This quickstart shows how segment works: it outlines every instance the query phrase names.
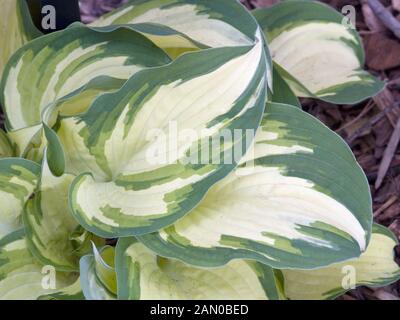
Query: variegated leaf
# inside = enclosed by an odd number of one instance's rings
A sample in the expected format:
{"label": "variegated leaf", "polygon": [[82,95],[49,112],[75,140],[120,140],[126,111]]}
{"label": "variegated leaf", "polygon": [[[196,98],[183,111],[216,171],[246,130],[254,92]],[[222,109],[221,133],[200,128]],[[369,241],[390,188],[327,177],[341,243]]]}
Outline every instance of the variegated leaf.
{"label": "variegated leaf", "polygon": [[[226,0],[213,1],[201,0],[131,0],[124,6],[107,14],[91,24],[94,26],[105,26],[113,24],[133,24],[144,28],[143,33],[150,36],[167,37],[154,42],[160,43],[160,47],[176,46],[181,47],[193,47],[197,43],[204,46],[211,47],[218,47],[251,45],[256,39],[256,34],[258,27],[255,21],[243,6],[236,1]],[[178,35],[185,35],[194,42],[190,46]],[[166,32],[161,26],[165,26],[169,28],[170,32]]]}
{"label": "variegated leaf", "polygon": [[316,1],[306,1],[302,0],[282,2],[272,7],[252,11],[266,35],[274,62],[281,67],[281,74],[291,86],[298,96],[307,97],[315,97],[330,102],[340,104],[350,104],[358,102],[374,95],[382,89],[384,84],[362,69],[364,65],[364,55],[362,42],[356,30],[350,26],[342,15],[328,6]]}
{"label": "variegated leaf", "polygon": [[269,99],[272,102],[276,103],[280,103],[292,105],[301,108],[301,105],[299,100],[294,93],[288,84],[279,73],[276,67],[274,67],[273,72],[273,91]]}
{"label": "variegated leaf", "polygon": [[[266,80],[265,59],[261,39],[253,46],[210,49],[181,56],[170,65],[141,71],[128,80],[121,90],[99,96],[84,114],[73,117],[61,117],[54,127],[66,153],[66,171],[79,175],[71,185],[70,204],[74,215],[85,228],[102,237],[126,236],[151,232],[172,223],[196,206],[210,186],[233,170],[240,159],[232,155],[235,148],[244,147],[243,152],[248,147],[258,126],[264,109]],[[209,139],[219,142],[222,133],[229,134],[231,138],[217,148],[218,155],[209,151]],[[230,163],[219,157],[231,155]],[[240,130],[240,134],[234,134],[234,130]]]}
{"label": "variegated leaf", "polygon": [[[170,58],[174,59],[182,54],[187,52],[198,51],[198,50],[208,48],[208,47],[202,44],[197,42],[184,34],[173,29],[165,25],[158,24],[154,23],[138,23],[136,24],[130,24],[131,28],[140,33],[161,48],[168,54]],[[94,21],[93,25],[102,25],[102,19]]]}
{"label": "variegated leaf", "polygon": [[80,278],[78,278],[74,283],[53,293],[43,295],[38,297],[38,300],[84,300],[84,295],[83,295],[80,283]]}
{"label": "variegated leaf", "polygon": [[17,130],[7,132],[7,136],[8,136],[13,148],[15,156],[22,157],[34,161],[32,158],[38,158],[34,155],[37,153],[32,151],[35,150],[36,152],[39,147],[39,150],[42,143],[42,133],[41,129],[42,129],[41,125],[32,126],[24,128]]}
{"label": "variegated leaf", "polygon": [[14,155],[14,152],[11,141],[10,140],[6,133],[1,129],[0,130],[0,158],[11,157]]}
{"label": "variegated leaf", "polygon": [[80,257],[87,254],[93,252],[93,245],[100,247],[103,247],[106,243],[106,239],[96,236],[85,229],[79,225],[72,233],[69,237],[75,250]]}
{"label": "variegated leaf", "polygon": [[65,96],[56,100],[48,105],[42,112],[42,120],[44,124],[50,127],[53,127],[59,116],[72,116],[85,113],[91,104],[98,96],[102,94],[119,90],[127,80],[123,79],[120,79],[107,76],[99,76],[89,81],[84,85]]}
{"label": "variegated leaf", "polygon": [[110,246],[105,246],[99,252],[94,245],[93,248],[94,254],[83,256],[80,261],[81,285],[84,296],[88,300],[112,300],[116,299],[117,289],[116,273],[114,267],[114,248]]}
{"label": "variegated leaf", "polygon": [[[93,26],[104,26],[112,24],[133,24],[133,28],[147,37],[174,58],[185,52],[212,47],[210,48],[251,45],[258,40],[259,27],[253,17],[238,1],[226,0],[212,1],[204,0],[131,0],[124,6],[93,22]],[[265,48],[268,79],[269,86],[271,86],[272,76],[272,64],[267,46]]]}
{"label": "variegated leaf", "polygon": [[146,38],[127,26],[115,26],[100,28],[91,28],[78,23],[64,30],[46,35],[28,43],[14,54],[4,72],[0,88],[0,100],[6,112],[8,128],[14,130],[38,124],[41,120],[41,111],[49,104],[81,87],[91,80],[99,76],[105,75],[125,80],[138,71],[145,68],[163,65],[170,61],[167,55]]}
{"label": "variegated leaf", "polygon": [[313,300],[326,299],[332,299],[356,286],[364,285],[372,287],[379,286],[385,286],[400,279],[400,267],[394,260],[394,253],[393,249],[398,243],[397,239],[389,230],[382,226],[374,224],[370,244],[365,252],[357,259],[334,264],[325,268],[313,270],[282,270],[284,281],[284,286],[287,297],[294,300],[301,299]]}
{"label": "variegated leaf", "polygon": [[5,158],[0,160],[0,202],[2,206],[0,210],[0,239],[10,233],[22,227],[22,214],[25,204],[35,189],[37,184],[40,173],[40,166],[28,160],[17,158]]}
{"label": "variegated leaf", "polygon": [[46,138],[46,145],[47,147],[45,152],[46,156],[46,160],[49,168],[51,172],[54,176],[59,177],[64,174],[65,166],[65,158],[64,151],[58,138],[55,132],[44,123],[43,124],[43,132]]}
{"label": "variegated leaf", "polygon": [[78,265],[80,256],[70,237],[75,230],[79,225],[70,212],[68,206],[68,189],[74,177],[68,174],[58,177],[53,176],[48,166],[47,161],[43,161],[42,170],[38,189],[33,198],[28,201],[24,212],[23,219],[27,234],[27,239],[30,249],[43,264],[53,265],[57,270],[68,271],[79,271]]}
{"label": "variegated leaf", "polygon": [[[96,97],[104,93],[116,91],[122,87],[126,80],[114,78],[106,76],[99,76],[87,82],[88,83],[67,95],[49,104],[42,112],[42,124],[11,131],[7,133],[13,150],[13,154],[38,163],[42,162],[45,148],[47,147],[53,152],[47,153],[49,165],[52,173],[58,176],[64,172],[65,161],[64,152],[56,136],[50,128],[56,121],[59,116],[70,116],[79,114],[85,112]],[[48,145],[46,141],[50,139],[51,143]],[[1,130],[0,132],[0,144],[1,142]],[[6,149],[6,139],[4,143]]]}
{"label": "variegated leaf", "polygon": [[210,189],[205,198],[195,209],[175,224],[156,233],[137,237],[149,248],[163,256],[179,259],[194,265],[211,267],[222,265],[235,258],[253,259],[278,268],[314,268],[351,258],[358,257],[368,244],[372,217],[370,192],[366,178],[350,150],[340,137],[331,131],[320,122],[298,108],[281,104],[267,104],[266,112],[252,148],[235,171]]}
{"label": "variegated leaf", "polygon": [[26,1],[22,0],[0,0],[0,6],[2,10],[2,18],[0,22],[0,37],[2,44],[0,47],[0,78],[7,62],[13,53],[23,45],[29,41],[41,35],[40,31],[33,24]]}
{"label": "variegated leaf", "polygon": [[45,295],[51,295],[59,291],[75,282],[77,275],[70,273],[61,273],[49,274],[54,271],[50,266],[44,266],[37,262],[37,261],[28,250],[23,230],[19,230],[8,235],[0,240],[0,300],[30,300],[37,299]]}
{"label": "variegated leaf", "polygon": [[38,162],[42,160],[44,148],[48,146],[47,159],[50,170],[54,175],[59,176],[65,172],[65,157],[63,148],[57,136],[52,127],[60,116],[71,116],[81,114],[87,111],[92,102],[100,95],[108,92],[112,92],[120,89],[126,80],[114,78],[106,76],[98,76],[83,86],[67,95],[49,104],[42,112],[42,125],[46,140],[41,138],[39,145],[37,139],[32,139],[28,145],[28,147],[35,141],[39,146],[31,149],[26,148],[27,151],[25,157]]}
{"label": "variegated leaf", "polygon": [[133,238],[123,238],[118,241],[116,252],[116,264],[118,288],[118,298],[125,300],[187,300],[221,300],[252,300],[279,299],[281,295],[276,286],[274,273],[272,269],[257,262],[240,260],[232,261],[228,265],[218,268],[206,269],[193,267],[176,260],[166,259],[158,256]]}

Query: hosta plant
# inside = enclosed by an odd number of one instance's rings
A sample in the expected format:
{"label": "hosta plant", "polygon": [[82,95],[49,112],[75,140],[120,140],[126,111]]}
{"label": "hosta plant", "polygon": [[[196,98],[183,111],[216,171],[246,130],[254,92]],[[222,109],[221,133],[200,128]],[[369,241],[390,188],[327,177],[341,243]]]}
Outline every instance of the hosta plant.
{"label": "hosta plant", "polygon": [[320,122],[302,110],[298,97],[310,97],[338,104],[355,104],[378,93],[385,85],[363,69],[364,55],[360,38],[339,13],[317,1],[285,1],[270,8],[249,12],[240,3],[230,0],[136,0],[88,25],[74,23],[65,30],[43,35],[33,26],[24,1],[1,0],[0,5],[8,11],[2,26],[0,99],[5,115],[5,132],[0,132],[0,156],[0,299],[332,299],[356,285],[374,286],[387,284],[400,278],[400,271],[392,253],[398,241],[388,229],[373,223],[370,192],[365,176],[345,142]]}

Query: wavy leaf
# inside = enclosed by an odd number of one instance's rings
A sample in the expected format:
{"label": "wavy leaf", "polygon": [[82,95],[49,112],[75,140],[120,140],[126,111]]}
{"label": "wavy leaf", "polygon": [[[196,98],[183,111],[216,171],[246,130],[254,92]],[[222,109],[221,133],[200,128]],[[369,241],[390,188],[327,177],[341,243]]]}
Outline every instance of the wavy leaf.
{"label": "wavy leaf", "polygon": [[358,257],[368,244],[372,220],[372,211],[369,187],[365,176],[350,150],[341,138],[311,116],[295,107],[281,104],[267,104],[267,109],[255,139],[255,144],[235,171],[210,189],[205,198],[195,209],[175,224],[156,233],[137,237],[148,247],[162,256],[179,259],[194,265],[211,267],[225,264],[232,259],[253,259],[278,268],[314,268],[351,258]]}
{"label": "wavy leaf", "polygon": [[28,160],[17,158],[5,158],[0,160],[0,202],[3,204],[0,212],[0,239],[10,233],[21,228],[22,224],[22,213],[26,202],[34,191],[36,187],[40,173],[40,166]]}
{"label": "wavy leaf", "polygon": [[54,280],[55,287],[52,289],[52,283],[45,277],[50,276],[48,270],[43,268],[44,266],[38,263],[29,251],[24,236],[24,231],[20,230],[12,233],[0,240],[0,300],[30,300],[37,299],[45,295],[51,295],[74,283],[77,278],[75,274],[69,273],[56,273]]}
{"label": "wavy leaf", "polygon": [[12,145],[14,152],[16,156],[35,161],[31,158],[36,158],[35,153],[31,151],[40,148],[42,141],[42,136],[41,125],[33,126],[24,128],[17,130],[7,132],[7,135]]}
{"label": "wavy leaf", "polygon": [[144,37],[127,26],[118,26],[99,28],[91,28],[77,23],[64,30],[43,36],[28,43],[14,54],[4,72],[0,88],[0,100],[5,109],[7,129],[14,130],[38,124],[41,120],[41,111],[50,103],[74,91],[96,77],[104,75],[126,80],[133,74],[147,67],[160,66],[170,61],[167,55]]}
{"label": "wavy leaf", "polygon": [[38,300],[83,300],[84,298],[80,284],[80,278],[78,278],[74,283],[53,293],[44,295],[38,297]]}
{"label": "wavy leaf", "polygon": [[[265,68],[262,44],[260,40],[255,46],[245,47],[210,49],[182,56],[169,65],[141,71],[128,80],[119,91],[102,95],[97,98],[86,113],[75,117],[61,117],[55,129],[66,153],[66,171],[79,175],[71,185],[70,205],[74,215],[85,228],[102,237],[126,236],[154,231],[173,222],[184,215],[198,203],[210,186],[233,170],[238,160],[232,154],[234,149],[250,143],[253,135],[244,136],[243,132],[253,132],[258,126],[264,108],[265,96]],[[221,145],[216,155],[209,152],[209,140],[220,142],[221,133],[229,134],[232,139]],[[214,161],[221,156],[231,156],[231,163],[225,164],[225,158]],[[240,135],[234,134],[235,129],[240,129]]]}
{"label": "wavy leaf", "polygon": [[[185,0],[134,0],[122,7],[109,13],[92,23],[95,26],[105,26],[113,24],[132,24],[149,28],[142,31],[146,34],[160,37],[164,35],[168,39],[162,39],[166,46],[175,44],[173,40],[177,38],[179,34],[185,35],[195,42],[208,47],[217,47],[250,45],[256,40],[257,24],[244,7],[236,1],[227,0],[211,1]],[[169,27],[170,33],[165,32],[164,29],[156,29],[162,26]],[[150,30],[152,25],[155,30]],[[185,46],[185,44],[179,46]]]}
{"label": "wavy leaf", "polygon": [[114,267],[114,248],[109,246],[105,246],[99,252],[94,245],[93,248],[94,253],[91,255],[87,255],[81,258],[80,263],[81,281],[81,285],[84,295],[87,300],[116,300],[117,287],[116,275]]}
{"label": "wavy leaf", "polygon": [[26,1],[22,0],[16,0],[12,1],[6,0],[0,0],[0,6],[2,9],[2,18],[0,24],[0,37],[2,40],[2,44],[0,48],[0,78],[7,62],[14,52],[27,42],[41,35],[40,31],[35,27],[32,21]]}
{"label": "wavy leaf", "polygon": [[364,55],[362,42],[356,30],[347,26],[342,15],[328,6],[317,1],[286,1],[271,7],[252,11],[265,33],[274,62],[282,68],[281,74],[299,97],[314,97],[337,104],[353,104],[375,95],[383,88],[384,84],[362,69],[364,65]]}
{"label": "wavy leaf", "polygon": [[99,76],[89,81],[84,85],[63,97],[56,100],[48,105],[42,112],[42,122],[51,128],[57,122],[57,118],[61,116],[72,116],[81,114],[87,111],[87,110],[96,98],[102,94],[116,91],[120,89],[126,81],[125,79],[120,79],[107,76]]}
{"label": "wavy leaf", "polygon": [[6,133],[1,129],[0,130],[0,158],[11,157],[14,155],[14,152],[11,141],[10,140]]}
{"label": "wavy leaf", "polygon": [[49,264],[54,266],[57,270],[68,271],[75,271],[79,270],[78,262],[80,257],[70,237],[79,225],[70,213],[68,206],[68,189],[75,176],[67,174],[60,177],[56,177],[51,173],[46,161],[43,161],[42,170],[38,190],[33,197],[27,203],[23,216],[27,234],[27,239],[30,249],[43,264]]}
{"label": "wavy leaf", "polygon": [[[112,24],[133,24],[133,28],[147,37],[157,45],[162,48],[174,59],[184,52],[193,51],[198,49],[250,45],[258,40],[259,27],[253,17],[238,1],[226,0],[213,1],[183,0],[131,0],[124,6],[107,14],[92,23],[96,26],[106,26]],[[271,86],[272,76],[272,64],[268,49],[265,45],[268,80],[269,87]]]}
{"label": "wavy leaf", "polygon": [[255,262],[236,260],[221,268],[206,269],[196,268],[178,261],[159,257],[133,238],[124,238],[119,240],[116,250],[116,266],[118,281],[118,299],[133,300],[184,300],[188,299],[195,300],[205,300],[221,299],[228,300],[252,300],[279,299],[280,295],[275,284],[275,277],[272,269]]}
{"label": "wavy leaf", "polygon": [[[189,37],[184,34],[164,25],[153,23],[140,23],[136,24],[130,24],[130,27],[134,30],[140,33],[166,52],[170,58],[174,59],[186,52],[190,52],[208,48],[208,47],[202,44],[195,41]],[[102,25],[101,20],[95,22],[91,25]]]}
{"label": "wavy leaf", "polygon": [[51,172],[54,176],[59,177],[63,175],[65,170],[65,157],[63,149],[57,136],[55,132],[45,124],[43,122],[43,128],[44,134],[46,138],[47,144],[48,146],[46,150],[47,163]]}
{"label": "wavy leaf", "polygon": [[325,268],[313,270],[282,270],[285,290],[287,297],[294,300],[301,299],[313,300],[322,299],[332,299],[349,290],[350,280],[354,280],[353,287],[363,285],[374,287],[377,286],[385,286],[400,279],[400,268],[394,260],[394,254],[393,249],[398,243],[397,239],[389,230],[382,226],[374,224],[370,243],[366,251],[357,259],[335,264]]}
{"label": "wavy leaf", "polygon": [[271,95],[269,99],[270,101],[276,103],[280,103],[292,105],[301,108],[301,106],[300,102],[288,84],[284,79],[279,73],[276,67],[274,67],[273,72],[273,92]]}

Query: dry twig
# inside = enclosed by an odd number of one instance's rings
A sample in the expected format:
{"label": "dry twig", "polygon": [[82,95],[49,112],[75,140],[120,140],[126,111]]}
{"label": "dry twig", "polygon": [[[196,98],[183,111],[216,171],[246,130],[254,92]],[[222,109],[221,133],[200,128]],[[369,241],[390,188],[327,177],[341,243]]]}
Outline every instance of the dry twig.
{"label": "dry twig", "polygon": [[394,33],[396,37],[400,39],[400,21],[397,20],[378,0],[367,0],[368,3],[370,7],[379,20],[389,29]]}
{"label": "dry twig", "polygon": [[390,164],[397,149],[397,147],[400,141],[400,118],[399,118],[390,139],[388,144],[385,150],[384,155],[379,168],[378,173],[377,179],[375,183],[375,188],[378,189],[381,185],[384,178],[390,166]]}

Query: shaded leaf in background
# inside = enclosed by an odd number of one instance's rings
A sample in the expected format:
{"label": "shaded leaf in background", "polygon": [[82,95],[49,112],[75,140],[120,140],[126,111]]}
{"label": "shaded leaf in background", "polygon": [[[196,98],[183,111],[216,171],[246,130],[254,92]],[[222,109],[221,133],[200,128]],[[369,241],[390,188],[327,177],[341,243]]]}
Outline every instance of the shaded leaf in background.
{"label": "shaded leaf in background", "polygon": [[4,67],[11,55],[24,44],[41,35],[41,31],[37,30],[33,23],[25,0],[0,0],[0,5],[2,16],[0,22],[0,37],[1,41],[0,52],[0,77],[1,77]]}

